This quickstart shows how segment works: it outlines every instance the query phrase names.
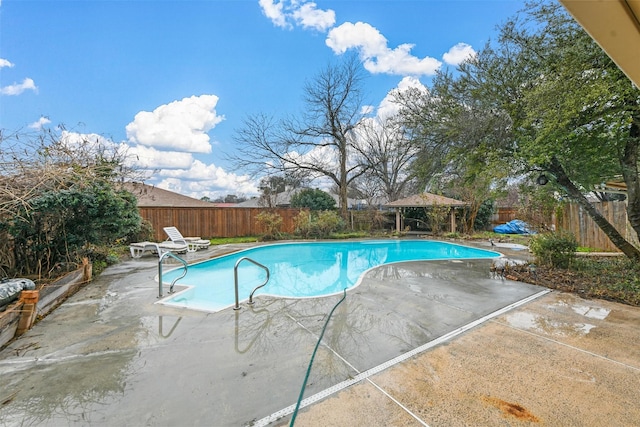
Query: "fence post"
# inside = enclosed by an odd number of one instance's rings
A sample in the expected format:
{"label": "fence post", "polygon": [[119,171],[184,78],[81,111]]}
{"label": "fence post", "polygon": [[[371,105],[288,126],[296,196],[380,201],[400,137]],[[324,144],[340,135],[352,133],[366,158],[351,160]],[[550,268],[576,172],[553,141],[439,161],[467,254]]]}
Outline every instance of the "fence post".
{"label": "fence post", "polygon": [[21,297],[22,304],[21,313],[15,336],[19,336],[31,328],[35,322],[37,315],[37,304],[39,297],[39,290],[22,290],[20,299]]}

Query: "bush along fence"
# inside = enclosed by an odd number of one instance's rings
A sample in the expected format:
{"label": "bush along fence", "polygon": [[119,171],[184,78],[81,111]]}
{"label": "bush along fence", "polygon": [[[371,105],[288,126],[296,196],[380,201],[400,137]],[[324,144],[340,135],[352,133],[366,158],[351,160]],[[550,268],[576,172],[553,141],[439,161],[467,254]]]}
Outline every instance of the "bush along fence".
{"label": "bush along fence", "polygon": [[67,298],[76,292],[85,284],[91,281],[92,275],[92,265],[85,257],[82,267],[67,274],[54,282],[41,286],[35,290],[22,290],[18,300],[7,305],[0,314],[0,349],[16,337],[22,335],[34,325],[37,319],[46,316]]}

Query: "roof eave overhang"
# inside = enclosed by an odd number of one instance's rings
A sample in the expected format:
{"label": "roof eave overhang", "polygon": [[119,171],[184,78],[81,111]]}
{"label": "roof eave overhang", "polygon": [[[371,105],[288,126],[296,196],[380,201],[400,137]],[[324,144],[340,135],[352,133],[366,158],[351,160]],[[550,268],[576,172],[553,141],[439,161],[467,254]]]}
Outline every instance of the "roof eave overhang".
{"label": "roof eave overhang", "polygon": [[640,87],[640,0],[560,0],[560,2],[593,39],[594,39],[636,86]]}

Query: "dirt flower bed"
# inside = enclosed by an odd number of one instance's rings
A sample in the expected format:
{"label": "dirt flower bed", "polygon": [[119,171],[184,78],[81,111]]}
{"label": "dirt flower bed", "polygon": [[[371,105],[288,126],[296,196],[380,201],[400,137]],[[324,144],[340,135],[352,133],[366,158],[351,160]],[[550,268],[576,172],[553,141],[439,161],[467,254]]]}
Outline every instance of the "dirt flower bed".
{"label": "dirt flower bed", "polygon": [[542,266],[531,267],[527,265],[509,267],[505,274],[517,280],[567,292],[575,293],[585,298],[600,298],[640,307],[640,265],[622,257],[605,257],[601,258],[595,257],[591,258],[576,258],[569,269],[558,269]]}

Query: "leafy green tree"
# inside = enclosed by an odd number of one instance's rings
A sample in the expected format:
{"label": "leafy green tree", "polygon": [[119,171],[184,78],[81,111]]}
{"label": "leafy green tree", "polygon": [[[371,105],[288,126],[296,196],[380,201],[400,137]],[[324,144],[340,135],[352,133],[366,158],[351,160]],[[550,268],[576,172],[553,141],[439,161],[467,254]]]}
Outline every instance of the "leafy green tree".
{"label": "leafy green tree", "polygon": [[303,183],[304,179],[300,177],[296,177],[294,174],[288,173],[284,175],[274,175],[261,179],[258,187],[261,193],[260,201],[261,206],[272,208],[276,207],[278,203],[278,196],[288,190],[292,190],[300,187]]}
{"label": "leafy green tree", "polygon": [[335,209],[335,199],[329,194],[319,189],[304,189],[291,197],[291,206],[295,208],[308,208],[313,211],[319,211]]}
{"label": "leafy green tree", "polygon": [[496,109],[494,103],[476,97],[472,85],[464,79],[458,79],[443,71],[434,78],[430,91],[413,90],[395,93],[395,99],[401,106],[400,117],[405,127],[411,130],[415,144],[420,150],[412,165],[413,172],[431,192],[442,193],[468,203],[464,220],[464,231],[469,234],[474,230],[476,217],[480,208],[485,201],[499,196],[511,169],[508,159],[501,148],[509,134],[510,119],[508,115]]}
{"label": "leafy green tree", "polygon": [[246,201],[246,198],[243,196],[238,196],[234,194],[229,194],[224,197],[223,202],[226,203],[240,203]]}
{"label": "leafy green tree", "polygon": [[91,255],[92,246],[105,246],[114,244],[116,240],[136,232],[140,228],[141,219],[138,213],[135,196],[127,191],[115,189],[103,182],[99,182],[94,185],[81,188],[72,188],[55,191],[49,191],[31,199],[29,208],[20,210],[16,218],[5,223],[8,233],[14,238],[14,256],[17,264],[26,273],[42,273],[41,269],[50,268],[58,262],[77,262],[79,255]]}
{"label": "leafy green tree", "polygon": [[596,185],[622,174],[629,192],[627,210],[630,223],[640,237],[640,181],[638,163],[640,156],[640,92],[559,4],[548,2],[531,2],[526,5],[525,11],[502,26],[498,43],[487,46],[476,56],[460,66],[456,76],[442,74],[437,77],[430,98],[405,103],[406,123],[417,127],[438,150],[432,158],[445,159],[445,171],[465,156],[478,159],[483,151],[491,160],[487,165],[502,165],[492,169],[510,171],[515,175],[529,174],[532,183],[542,172],[563,195],[579,203],[619,249],[632,259],[640,260],[640,251],[628,242],[597,210],[584,195]]}
{"label": "leafy green tree", "polygon": [[488,229],[491,225],[491,220],[494,213],[495,212],[494,201],[490,199],[483,202],[479,208],[475,218],[474,227],[475,230],[481,230]]}
{"label": "leafy green tree", "polygon": [[[515,20],[503,27],[501,41],[505,49],[515,53],[516,57],[501,57],[501,72],[510,73],[514,65],[505,59],[514,59],[518,62],[528,61],[532,71],[523,83],[519,109],[511,111],[516,132],[518,155],[534,170],[545,172],[567,196],[582,206],[616,246],[630,258],[640,260],[640,251],[627,241],[597,210],[584,194],[598,184],[621,175],[627,184],[628,196],[627,212],[630,223],[640,238],[640,92],[611,60],[562,8],[554,3],[528,4],[527,15],[536,26],[518,26]],[[502,98],[504,108],[514,101]]]}
{"label": "leafy green tree", "polygon": [[46,276],[60,265],[79,263],[82,257],[97,255],[96,247],[109,245],[136,233],[142,227],[134,196],[121,188],[120,184],[125,177],[133,175],[126,165],[126,153],[119,152],[115,145],[98,139],[79,138],[63,132],[61,136],[48,131],[38,134],[7,135],[0,132],[0,253],[13,274],[22,274]]}

